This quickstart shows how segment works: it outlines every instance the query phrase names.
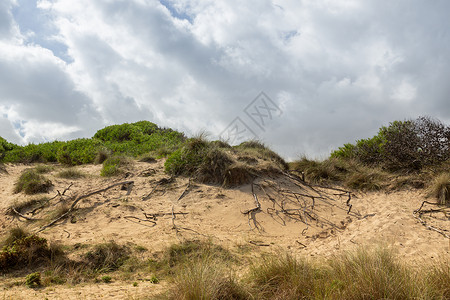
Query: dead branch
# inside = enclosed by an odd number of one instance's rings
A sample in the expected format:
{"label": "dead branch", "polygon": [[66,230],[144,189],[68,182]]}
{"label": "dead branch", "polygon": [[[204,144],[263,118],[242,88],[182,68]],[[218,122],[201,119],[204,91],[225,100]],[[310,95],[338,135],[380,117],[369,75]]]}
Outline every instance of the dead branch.
{"label": "dead branch", "polygon": [[444,212],[445,214],[445,209],[433,210],[434,209],[426,210],[422,210],[423,206],[426,204],[435,205],[439,205],[436,203],[425,201],[423,201],[421,205],[418,209],[413,212],[413,216],[424,226],[428,229],[436,232],[440,234],[449,239],[450,239],[450,236],[444,231],[449,231],[447,230],[446,230],[434,227],[427,224],[426,221],[421,218],[423,214],[427,213],[440,212]]}
{"label": "dead branch", "polygon": [[266,244],[261,242],[255,241],[250,240],[249,243],[250,243],[257,246],[262,246],[266,247],[271,245],[270,244]]}
{"label": "dead branch", "polygon": [[176,226],[174,222],[176,217],[175,213],[174,212],[174,205],[172,205],[172,214],[171,212],[172,216],[172,221],[173,229],[176,229]]}
{"label": "dead branch", "polygon": [[187,185],[185,189],[178,199],[177,198],[177,202],[178,202],[184,197],[191,185],[191,179],[190,177]]}
{"label": "dead branch", "polygon": [[150,193],[142,198],[142,201],[145,201],[149,199],[155,190],[159,187],[160,183],[157,183],[155,187],[154,187]]}
{"label": "dead branch", "polygon": [[414,213],[416,213],[420,212],[424,205],[427,204],[433,205],[437,205],[439,204],[427,201],[423,201],[420,207],[418,208],[420,209],[415,210]]}
{"label": "dead branch", "polygon": [[76,205],[80,200],[84,199],[96,194],[104,192],[110,189],[120,185],[129,184],[134,183],[134,181],[124,181],[126,182],[122,182],[116,183],[107,187],[94,191],[91,192],[84,195],[78,196],[75,199],[67,212],[63,214],[48,224],[44,226],[43,226],[35,233],[38,233],[42,231],[51,226],[71,213]]}
{"label": "dead branch", "polygon": [[297,240],[296,239],[296,243],[297,243],[301,246],[303,247],[301,248],[306,248],[307,246],[306,245],[302,243]]}
{"label": "dead branch", "polygon": [[185,212],[179,212],[157,213],[146,213],[144,212],[145,217],[148,219],[152,219],[156,221],[158,216],[159,217],[175,214],[173,215],[186,215],[189,213]]}
{"label": "dead branch", "polygon": [[24,215],[18,211],[17,211],[15,207],[11,207],[11,211],[15,214],[25,219],[30,221],[34,221],[41,220],[41,219],[34,218],[30,218],[30,217]]}
{"label": "dead branch", "polygon": [[253,212],[256,212],[261,210],[261,205],[258,199],[256,194],[254,192],[254,185],[252,181],[252,187],[251,185],[252,191],[252,193],[255,201],[256,207],[242,212],[242,214],[246,214],[247,215]]}
{"label": "dead branch", "polygon": [[131,192],[134,185],[134,182],[133,182],[127,185],[127,191],[126,196],[130,195]]}
{"label": "dead branch", "polygon": [[[154,225],[149,227],[152,227],[156,226],[157,223],[155,221],[148,219],[144,219],[133,216],[124,216],[124,219],[134,219],[138,220],[138,223],[143,222],[149,222],[153,224]],[[145,224],[140,224],[143,225]]]}
{"label": "dead branch", "polygon": [[428,229],[437,232],[447,238],[450,239],[450,236],[444,232],[444,230],[436,228],[427,224],[421,217],[421,215],[417,216],[414,212],[413,215],[422,225],[423,225]]}

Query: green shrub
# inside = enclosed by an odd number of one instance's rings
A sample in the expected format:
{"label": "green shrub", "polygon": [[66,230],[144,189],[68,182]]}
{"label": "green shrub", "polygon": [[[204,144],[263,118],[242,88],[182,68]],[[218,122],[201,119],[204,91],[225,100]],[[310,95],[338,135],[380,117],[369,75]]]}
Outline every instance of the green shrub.
{"label": "green shrub", "polygon": [[169,299],[185,299],[189,300],[202,299],[251,299],[243,286],[238,283],[234,276],[231,276],[230,273],[224,265],[208,257],[205,257],[200,259],[194,260],[187,264],[176,274],[173,287],[170,294]]}
{"label": "green shrub", "polygon": [[94,163],[97,164],[101,164],[108,158],[112,155],[111,151],[108,149],[104,147],[101,147],[98,151],[94,160]]}
{"label": "green shrub", "polygon": [[48,192],[52,185],[51,181],[47,179],[42,175],[38,174],[34,169],[28,169],[23,172],[16,183],[15,182],[15,187],[14,192],[17,193],[23,191],[27,194],[31,194],[42,193]]}
{"label": "green shrub", "polygon": [[52,250],[48,247],[46,239],[33,235],[29,235],[23,236],[27,233],[17,229],[11,232],[9,238],[8,236],[0,253],[0,271],[7,271],[13,268],[22,268],[46,262],[52,257]]}
{"label": "green shrub", "polygon": [[288,254],[282,255],[271,255],[264,257],[259,261],[251,266],[249,277],[250,282],[252,282],[252,286],[256,292],[258,299],[311,299],[315,298],[316,287],[320,281],[321,277],[321,272],[305,260],[298,260]]}
{"label": "green shrub", "polygon": [[120,125],[112,125],[104,128],[96,132],[94,138],[104,141],[115,142],[119,142],[135,140],[140,141],[143,137],[143,133],[141,129],[133,124],[124,123]]}
{"label": "green shrub", "polygon": [[21,163],[30,163],[39,162],[43,163],[50,162],[56,162],[57,160],[56,154],[59,148],[64,142],[54,141],[56,142],[37,144],[31,144],[24,146],[15,146],[10,149],[10,151],[5,152],[5,156],[3,159],[4,162]]}
{"label": "green shrub", "polygon": [[416,299],[418,294],[421,292],[419,283],[413,275],[414,273],[399,262],[398,258],[389,249],[381,248],[369,251],[361,248],[354,252],[348,252],[329,261],[332,271],[333,278],[338,279],[341,283],[341,288],[334,292],[343,299],[364,299],[369,296],[372,299]]}
{"label": "green shrub", "polygon": [[195,138],[188,139],[182,147],[171,154],[168,158],[165,163],[165,168],[166,172],[172,175],[181,175],[190,176],[194,174],[198,168],[202,163],[204,158],[210,149],[209,143],[201,137]]}
{"label": "green shrub", "polygon": [[32,273],[26,276],[26,281],[25,283],[27,287],[32,288],[41,286],[41,276],[40,272],[34,272],[36,273]]}
{"label": "green shrub", "polygon": [[110,283],[112,281],[112,277],[107,275],[101,277],[101,281],[103,281],[105,283]]}
{"label": "green shrub", "polygon": [[114,156],[109,158],[103,162],[103,166],[100,175],[106,177],[118,175],[122,173],[123,172],[122,167],[123,167],[130,163],[129,159],[126,158],[122,156]]}
{"label": "green shrub", "polygon": [[59,148],[57,155],[58,161],[63,164],[70,165],[79,165],[84,164],[93,163],[100,147],[101,143],[98,141],[90,139],[76,139],[67,142]]}
{"label": "green shrub", "polygon": [[384,126],[380,128],[378,134],[374,137],[357,141],[355,145],[347,144],[330,154],[332,158],[351,159],[356,159],[365,164],[381,166],[392,171],[404,170],[405,171],[418,171],[427,166],[433,166],[438,165],[450,159],[450,128],[442,123],[438,120],[427,117],[420,117],[414,120],[398,121],[391,122],[388,127]]}

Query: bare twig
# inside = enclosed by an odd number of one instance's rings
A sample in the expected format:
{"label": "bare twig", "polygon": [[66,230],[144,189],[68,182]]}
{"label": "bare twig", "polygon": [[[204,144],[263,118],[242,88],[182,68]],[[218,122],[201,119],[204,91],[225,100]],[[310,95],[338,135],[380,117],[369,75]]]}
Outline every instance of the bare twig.
{"label": "bare twig", "polygon": [[34,221],[41,220],[41,219],[34,218],[30,218],[30,217],[24,215],[18,211],[17,211],[15,207],[11,207],[11,210],[17,215],[25,219],[30,221]]}
{"label": "bare twig", "polygon": [[258,241],[254,241],[250,240],[249,243],[250,243],[257,246],[262,246],[266,247],[271,245],[269,244],[263,243]]}
{"label": "bare twig", "polygon": [[174,205],[172,205],[172,214],[171,212],[172,216],[172,221],[173,229],[176,229],[176,226],[174,221],[175,221],[176,216],[174,212]]}
{"label": "bare twig", "polygon": [[134,183],[134,181],[124,181],[126,182],[122,182],[116,183],[107,187],[94,191],[91,192],[84,195],[78,196],[75,199],[67,212],[63,214],[48,224],[44,226],[43,226],[35,233],[38,233],[42,231],[51,226],[71,213],[78,202],[83,199],[87,198],[95,194],[101,193],[106,191],[114,187],[121,185]]}
{"label": "bare twig", "polygon": [[159,187],[160,183],[157,183],[150,193],[142,198],[142,201],[145,201],[149,199],[155,190]]}
{"label": "bare twig", "polygon": [[256,207],[242,212],[242,214],[249,214],[253,212],[256,212],[261,210],[261,205],[256,194],[254,192],[254,185],[253,182],[251,187],[252,189],[252,193],[255,201]]}
{"label": "bare twig", "polygon": [[[125,216],[124,219],[134,219],[138,220],[138,223],[143,222],[149,222],[153,224],[154,225],[150,226],[148,227],[152,227],[156,226],[157,223],[155,221],[148,219],[144,219],[133,216]],[[145,224],[140,224],[143,225]],[[147,226],[149,225],[144,225]]]}
{"label": "bare twig", "polygon": [[178,199],[177,202],[178,202],[184,197],[191,185],[191,179],[190,177],[187,185],[185,189]]}

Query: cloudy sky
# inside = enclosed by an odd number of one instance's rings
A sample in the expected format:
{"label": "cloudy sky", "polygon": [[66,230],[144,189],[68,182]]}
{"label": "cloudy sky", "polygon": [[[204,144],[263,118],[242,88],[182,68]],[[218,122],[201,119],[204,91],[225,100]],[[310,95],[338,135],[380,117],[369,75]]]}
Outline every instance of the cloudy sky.
{"label": "cloudy sky", "polygon": [[344,143],[373,136],[381,126],[393,121],[428,115],[450,124],[450,2],[445,0],[398,0],[390,1],[368,0],[222,0],[0,0],[0,135],[10,141],[21,144],[89,137],[104,126],[144,120],[183,131],[190,135],[206,130],[213,139],[220,137],[236,141],[242,138],[257,137],[290,160],[304,154],[313,157],[323,157]]}

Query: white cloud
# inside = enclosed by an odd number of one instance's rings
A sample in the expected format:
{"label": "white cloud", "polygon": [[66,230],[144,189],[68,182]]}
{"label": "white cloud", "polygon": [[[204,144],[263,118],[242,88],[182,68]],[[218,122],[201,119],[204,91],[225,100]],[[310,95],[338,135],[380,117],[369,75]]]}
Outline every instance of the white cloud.
{"label": "white cloud", "polygon": [[[133,0],[108,1],[94,0],[39,0],[36,5],[48,19],[50,30],[37,31],[33,40],[42,43],[26,44],[32,37],[22,37],[20,19],[14,20],[11,13],[13,2],[3,1],[0,8],[0,36],[3,40],[0,59],[0,105],[9,109],[8,120],[20,125],[26,141],[79,136],[88,136],[106,124],[129,122],[145,119],[192,133],[205,129],[217,135],[237,116],[245,118],[243,110],[261,91],[265,91],[283,110],[283,115],[270,123],[258,136],[290,158],[301,152],[320,156],[345,143],[374,134],[380,126],[390,121],[429,114],[446,120],[450,119],[447,78],[449,71],[450,22],[445,13],[450,6],[445,2],[399,1],[387,4],[376,1],[303,1],[279,0],[275,3],[267,0],[246,1],[178,0],[155,1]],[[47,46],[44,42],[46,35],[60,44]],[[20,1],[15,4],[17,9],[26,3]],[[44,123],[40,132],[34,129]],[[62,130],[51,130],[58,125]]]}

